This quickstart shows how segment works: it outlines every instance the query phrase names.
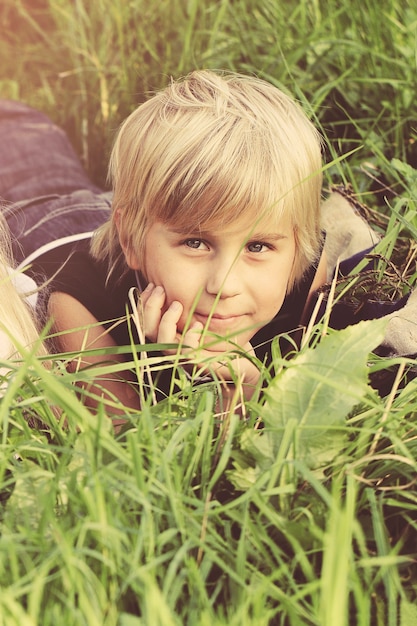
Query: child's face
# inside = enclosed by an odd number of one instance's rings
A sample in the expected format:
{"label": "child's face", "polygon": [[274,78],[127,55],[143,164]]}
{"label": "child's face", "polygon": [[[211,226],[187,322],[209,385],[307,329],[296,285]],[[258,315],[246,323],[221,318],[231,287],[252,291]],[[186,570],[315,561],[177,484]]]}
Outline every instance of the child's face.
{"label": "child's face", "polygon": [[[189,231],[179,231],[173,226],[158,221],[152,225],[145,239],[145,267],[148,280],[158,286],[162,286],[166,294],[165,309],[174,301],[179,301],[184,307],[177,329],[182,332],[185,326],[196,321],[200,322],[211,332],[244,346],[256,332],[276,315],[283,303],[296,252],[295,236],[291,224],[283,219],[277,223],[265,220],[256,226],[246,218],[237,220],[230,226],[209,232]],[[218,342],[213,349],[218,350],[227,349]]]}

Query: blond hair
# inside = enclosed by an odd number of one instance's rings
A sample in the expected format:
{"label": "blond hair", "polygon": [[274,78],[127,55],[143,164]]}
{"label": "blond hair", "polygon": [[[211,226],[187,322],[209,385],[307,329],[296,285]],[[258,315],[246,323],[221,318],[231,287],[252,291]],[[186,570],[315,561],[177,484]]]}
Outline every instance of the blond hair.
{"label": "blond hair", "polygon": [[151,225],[158,221],[193,230],[226,226],[241,216],[262,217],[290,217],[298,246],[290,284],[299,279],[307,268],[318,256],[320,244],[319,209],[322,179],[321,172],[321,141],[318,133],[300,106],[276,87],[258,78],[231,73],[218,73],[204,70],[193,72],[179,81],[173,81],[163,90],[138,107],[121,126],[110,158],[109,175],[114,190],[112,214],[108,222],[97,232],[92,244],[92,254],[99,259],[107,259],[111,269],[122,256],[121,242],[126,252],[134,250],[146,273],[144,264],[146,235]]}
{"label": "blond hair", "polygon": [[28,348],[35,344],[37,355],[46,354],[46,350],[39,340],[39,332],[36,324],[34,311],[26,298],[29,294],[20,293],[16,287],[16,277],[18,273],[13,267],[9,233],[4,221],[0,216],[0,359],[10,358],[15,354],[17,345]]}

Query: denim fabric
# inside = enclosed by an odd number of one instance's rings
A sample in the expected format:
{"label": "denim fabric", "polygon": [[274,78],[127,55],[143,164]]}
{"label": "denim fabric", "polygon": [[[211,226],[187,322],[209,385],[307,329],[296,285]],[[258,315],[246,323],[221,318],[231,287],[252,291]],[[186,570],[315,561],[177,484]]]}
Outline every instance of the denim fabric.
{"label": "denim fabric", "polygon": [[38,248],[60,238],[94,230],[108,218],[111,204],[111,192],[105,192],[90,181],[64,132],[46,116],[22,103],[8,100],[0,100],[0,204],[2,212],[7,221],[12,235],[13,249],[17,262],[21,261]]}

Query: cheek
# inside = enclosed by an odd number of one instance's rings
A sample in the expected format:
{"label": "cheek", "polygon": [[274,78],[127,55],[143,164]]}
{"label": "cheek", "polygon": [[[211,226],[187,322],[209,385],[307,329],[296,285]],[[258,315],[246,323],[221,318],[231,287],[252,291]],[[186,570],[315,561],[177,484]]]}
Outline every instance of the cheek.
{"label": "cheek", "polygon": [[164,289],[166,297],[164,308],[165,311],[173,301],[180,301],[184,308],[183,316],[187,312],[189,305],[188,298],[189,300],[191,290],[186,279],[182,279],[172,268],[171,266],[159,266],[149,271],[148,276],[149,282],[153,282],[156,286],[160,286]]}
{"label": "cheek", "polygon": [[162,286],[165,290],[168,283],[169,285],[169,278],[175,274],[170,263],[166,259],[164,253],[159,251],[158,247],[154,245],[155,246],[149,246],[149,250],[144,253],[144,268],[146,277],[148,281],[153,283],[157,286]]}
{"label": "cheek", "polygon": [[195,273],[189,267],[184,268],[171,259],[163,259],[157,255],[149,255],[147,261],[148,272],[147,273],[147,278],[149,282],[153,282],[156,286],[163,286],[166,296],[166,305],[169,306],[174,300],[181,302],[185,309],[189,309],[191,307],[198,289],[196,282]]}
{"label": "cheek", "polygon": [[281,280],[269,280],[259,283],[259,288],[255,296],[258,306],[259,318],[263,319],[264,323],[271,321],[280,310],[284,302],[287,293],[288,277],[288,272],[278,270],[277,272],[280,276]]}

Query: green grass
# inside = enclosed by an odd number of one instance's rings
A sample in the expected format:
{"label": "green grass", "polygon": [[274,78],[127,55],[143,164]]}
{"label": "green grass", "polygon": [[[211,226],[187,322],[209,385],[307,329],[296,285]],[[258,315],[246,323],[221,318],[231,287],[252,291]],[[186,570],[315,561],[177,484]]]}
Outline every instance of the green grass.
{"label": "green grass", "polygon": [[[332,332],[313,349],[306,347],[273,377],[262,399],[248,403],[246,420],[230,413],[222,422],[215,415],[215,387],[184,385],[183,392],[155,406],[145,405],[140,413],[126,412],[128,423],[116,436],[103,410],[93,417],[73,391],[75,382],[94,376],[94,372],[69,373],[61,366],[67,355],[57,356],[51,372],[29,355],[11,374],[8,389],[1,403],[1,452],[0,623],[11,624],[118,624],[215,624],[343,626],[352,624],[407,625],[416,618],[417,583],[415,573],[417,434],[414,417],[417,413],[417,380],[399,388],[393,374],[391,392],[382,399],[369,384],[368,376],[378,371],[378,359],[369,359],[369,351],[381,341],[384,323],[367,322],[343,331]],[[60,406],[63,411],[59,423],[52,407]],[[265,423],[260,431],[255,426],[260,415]]]}
{"label": "green grass", "polygon": [[[311,331],[314,350],[306,345],[294,359],[285,362],[276,348],[274,360],[276,373],[264,371],[265,393],[246,405],[246,420],[230,414],[221,422],[215,412],[216,385],[197,387],[182,379],[182,392],[155,406],[146,403],[139,415],[126,410],[128,425],[115,436],[103,409],[91,416],[76,393],[76,382],[89,380],[93,372],[67,373],[64,366],[67,355],[57,355],[48,371],[30,353],[12,367],[0,408],[0,626],[113,626],[411,626],[417,622],[417,496],[417,383],[402,376],[416,361],[404,358],[382,360],[369,354],[381,340],[382,325],[372,322],[317,340],[325,328],[321,322]],[[0,96],[20,98],[45,111],[66,129],[93,179],[103,183],[110,144],[119,123],[151,91],[196,67],[223,68],[256,73],[297,95],[326,138],[326,183],[350,182],[359,199],[378,211],[386,235],[378,249],[388,260],[417,235],[416,112],[416,44],[417,10],[412,2],[341,1],[165,0],[158,2],[111,0],[3,0],[0,12]],[[416,283],[417,270],[413,257],[406,273],[410,287]],[[387,393],[380,397],[370,383],[384,379]],[[387,261],[381,261],[381,276],[386,273]],[[59,421],[53,406],[63,409]]]}
{"label": "green grass", "polygon": [[[163,0],[152,4],[143,0],[98,0],[92,3],[81,0],[3,0],[0,16],[2,39],[0,46],[0,94],[26,100],[48,113],[69,132],[92,176],[103,182],[109,146],[116,128],[123,118],[152,91],[166,85],[169,75],[178,76],[198,67],[221,68],[259,74],[298,96],[306,105],[329,140],[331,154],[343,154],[353,147],[361,148],[351,164],[355,174],[364,161],[377,165],[380,153],[390,160],[393,156],[417,166],[415,95],[417,89],[416,52],[417,15],[412,0],[399,4],[393,0],[344,2],[255,0]],[[357,184],[362,190],[370,187],[370,181],[363,176]]]}

